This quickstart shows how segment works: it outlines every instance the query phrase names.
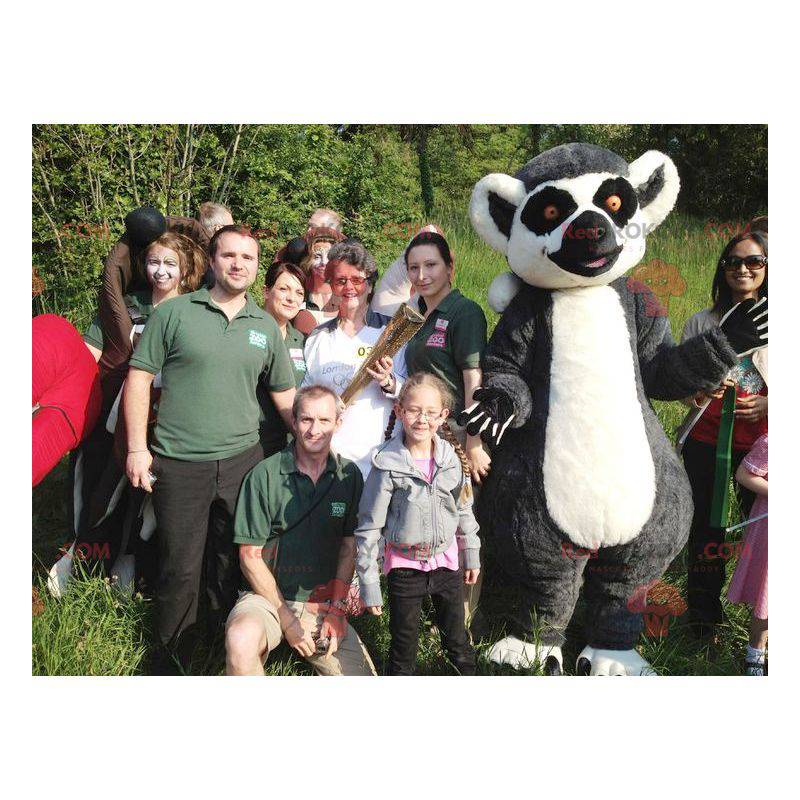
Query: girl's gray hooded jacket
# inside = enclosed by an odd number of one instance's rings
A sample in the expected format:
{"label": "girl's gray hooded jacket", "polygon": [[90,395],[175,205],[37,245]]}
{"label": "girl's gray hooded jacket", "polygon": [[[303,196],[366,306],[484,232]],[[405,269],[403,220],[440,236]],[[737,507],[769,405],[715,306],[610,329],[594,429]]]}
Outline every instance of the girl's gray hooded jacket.
{"label": "girl's gray hooded jacket", "polygon": [[373,468],[366,482],[360,502],[358,527],[355,532],[357,544],[356,566],[359,579],[361,598],[367,606],[382,606],[378,564],[378,544],[381,536],[389,543],[412,552],[425,552],[430,558],[447,550],[456,534],[460,540],[460,558],[465,569],[479,569],[479,527],[472,512],[472,500],[459,504],[458,499],[465,480],[461,463],[452,445],[438,436],[434,437],[434,468],[431,484],[426,481],[399,435],[388,441],[377,450],[372,458]]}

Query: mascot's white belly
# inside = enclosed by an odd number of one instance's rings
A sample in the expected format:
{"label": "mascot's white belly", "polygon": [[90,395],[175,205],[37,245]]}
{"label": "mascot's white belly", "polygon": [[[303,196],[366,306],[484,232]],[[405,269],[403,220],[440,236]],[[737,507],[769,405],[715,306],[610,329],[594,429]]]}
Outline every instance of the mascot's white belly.
{"label": "mascot's white belly", "polygon": [[652,513],[655,497],[655,471],[636,388],[634,365],[624,311],[616,291],[606,285],[554,291],[552,314],[552,356],[549,405],[543,465],[544,488],[549,515],[574,544],[588,548],[624,544],[636,537]]}

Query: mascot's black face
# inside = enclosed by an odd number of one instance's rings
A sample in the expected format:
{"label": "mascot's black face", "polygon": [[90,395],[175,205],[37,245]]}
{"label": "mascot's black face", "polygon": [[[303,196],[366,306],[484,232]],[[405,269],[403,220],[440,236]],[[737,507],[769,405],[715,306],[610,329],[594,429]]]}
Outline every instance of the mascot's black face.
{"label": "mascot's black face", "polygon": [[[505,254],[512,271],[529,285],[553,289],[607,284],[636,265],[644,254],[646,235],[665,218],[673,206],[679,189],[677,171],[668,156],[651,150],[630,164],[610,151],[589,144],[571,144],[556,147],[534,158],[513,177],[501,174],[486,175],[474,188],[470,209],[471,220],[476,230],[491,246]],[[489,299],[493,306],[499,298]]]}

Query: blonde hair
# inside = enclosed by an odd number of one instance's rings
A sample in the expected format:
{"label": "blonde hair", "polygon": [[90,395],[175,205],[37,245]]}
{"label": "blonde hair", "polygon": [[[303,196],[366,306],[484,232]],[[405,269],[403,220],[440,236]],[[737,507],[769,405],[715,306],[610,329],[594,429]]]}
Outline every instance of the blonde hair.
{"label": "blonde hair", "polygon": [[209,201],[203,203],[199,206],[198,219],[201,224],[209,236],[213,235],[216,228],[231,224],[232,219],[232,215],[230,211],[225,205]]}
{"label": "blonde hair", "polygon": [[317,221],[313,227],[329,227],[341,232],[342,230],[342,217],[334,210],[327,208],[316,208],[309,218],[309,228],[312,219],[315,217],[322,217],[322,222]]}
{"label": "blonde hair", "polygon": [[[431,373],[417,372],[408,378],[402,386],[398,395],[397,403],[402,406],[406,398],[414,389],[425,386],[436,390],[439,394],[442,407],[452,411],[454,400],[453,395],[448,386],[439,378]],[[445,419],[438,431],[439,435],[453,447],[461,464],[464,477],[464,483],[459,498],[459,502],[463,502],[472,496],[469,461],[463,448]],[[392,410],[385,433],[386,442],[391,438],[396,422],[396,412]]]}

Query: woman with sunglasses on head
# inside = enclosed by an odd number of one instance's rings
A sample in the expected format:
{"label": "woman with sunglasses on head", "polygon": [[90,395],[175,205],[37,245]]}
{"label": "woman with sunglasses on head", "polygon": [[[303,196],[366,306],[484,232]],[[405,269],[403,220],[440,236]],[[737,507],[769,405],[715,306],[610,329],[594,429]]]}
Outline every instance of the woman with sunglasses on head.
{"label": "woman with sunglasses on head", "polygon": [[[731,462],[733,474],[758,438],[768,432],[768,355],[766,346],[742,358],[724,384],[711,394],[700,393],[685,402],[698,408],[710,400],[702,416],[690,431],[683,449],[684,464],[692,487],[694,503],[694,514],[689,541],[688,608],[691,628],[700,639],[713,636],[715,626],[723,620],[721,594],[725,579],[724,528],[712,526],[710,521],[716,469],[716,451],[722,416],[723,395],[727,386],[736,387]],[[722,316],[736,304],[749,299],[758,300],[767,296],[767,271],[768,237],[764,232],[750,230],[737,235],[725,247],[718,262],[711,289],[713,305],[689,318],[684,327],[682,341],[718,325]],[[743,518],[748,518],[754,494],[735,483]]]}
{"label": "woman with sunglasses on head", "polygon": [[[362,244],[351,238],[331,246],[325,275],[338,301],[338,315],[315,329],[308,337],[305,347],[306,374],[302,385],[323,384],[341,395],[380,337],[390,318],[371,311],[369,306],[377,276],[377,269],[373,258]],[[342,424],[333,438],[333,448],[342,456],[356,463],[366,480],[371,468],[371,456],[374,449],[381,444],[393,405],[406,372],[402,348],[393,358],[384,357],[368,371],[374,380],[355,397],[346,410]]]}

